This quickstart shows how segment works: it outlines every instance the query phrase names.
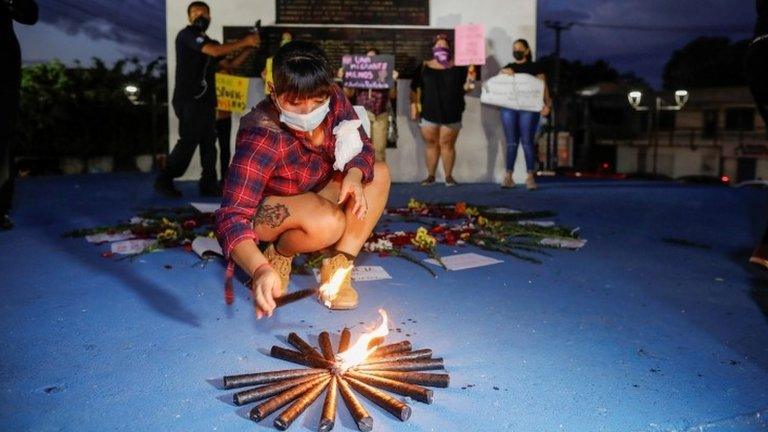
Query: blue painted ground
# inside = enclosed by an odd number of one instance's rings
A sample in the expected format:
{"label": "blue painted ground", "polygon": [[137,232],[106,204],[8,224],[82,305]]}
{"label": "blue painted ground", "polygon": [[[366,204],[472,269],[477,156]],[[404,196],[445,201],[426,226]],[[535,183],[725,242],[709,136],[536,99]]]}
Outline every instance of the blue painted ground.
{"label": "blue painted ground", "polygon": [[[353,312],[331,312],[310,300],[279,311],[273,319],[256,322],[245,290],[238,286],[234,306],[223,304],[221,264],[193,267],[197,258],[180,250],[152,254],[133,262],[101,258],[105,246],[93,246],[80,239],[62,239],[60,234],[71,229],[110,224],[133,215],[136,206],[177,204],[154,197],[149,176],[128,174],[20,180],[14,231],[0,234],[0,297],[0,430],[244,431],[269,429],[274,416],[258,425],[246,419],[248,409],[231,405],[229,392],[215,388],[221,375],[291,367],[262,353],[292,330],[310,339],[321,330],[377,321],[376,309],[383,307],[417,347],[429,347],[445,359],[452,377],[451,388],[437,390],[433,406],[413,402],[413,418],[403,424],[369,403],[377,431],[606,431],[763,430],[768,406],[768,278],[744,264],[764,227],[768,198],[764,191],[654,183],[550,181],[539,192],[503,191],[490,184],[454,188],[395,185],[390,204],[402,205],[410,198],[506,205],[526,210],[556,210],[558,223],[580,227],[589,244],[579,252],[557,251],[540,266],[493,254],[505,263],[463,272],[442,273],[435,280],[417,266],[398,259],[369,256],[361,263],[383,265],[394,277],[392,281],[358,283],[362,304]],[[315,430],[320,410],[318,403],[293,424],[292,430]],[[706,249],[663,243],[670,236],[712,246]],[[342,405],[337,430],[352,430],[353,423]],[[292,289],[310,286],[310,279],[294,278]],[[195,184],[184,184],[186,195],[195,201]]]}

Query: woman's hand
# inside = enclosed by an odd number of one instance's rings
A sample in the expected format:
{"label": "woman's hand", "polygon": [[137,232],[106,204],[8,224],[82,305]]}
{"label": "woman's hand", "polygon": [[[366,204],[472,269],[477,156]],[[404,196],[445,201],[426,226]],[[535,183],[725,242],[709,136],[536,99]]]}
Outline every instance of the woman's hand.
{"label": "woman's hand", "polygon": [[343,180],[341,186],[338,204],[342,204],[350,196],[354,201],[352,209],[353,214],[361,221],[366,216],[368,208],[366,200],[363,193],[362,178],[362,171],[357,168],[353,168],[348,171]]}
{"label": "woman's hand", "polygon": [[501,74],[514,75],[515,73],[513,69],[511,68],[502,68],[500,72]]}
{"label": "woman's hand", "polygon": [[411,111],[411,120],[416,121],[420,118],[419,117],[418,107],[416,103],[411,103],[410,107]]}
{"label": "woman's hand", "polygon": [[542,114],[540,115],[545,117],[549,115],[551,111],[551,107],[548,105],[544,105],[544,106],[540,112]]}
{"label": "woman's hand", "polygon": [[265,316],[271,317],[276,307],[274,298],[281,295],[281,280],[279,274],[268,264],[257,268],[252,277],[252,292],[256,316],[258,320]]}

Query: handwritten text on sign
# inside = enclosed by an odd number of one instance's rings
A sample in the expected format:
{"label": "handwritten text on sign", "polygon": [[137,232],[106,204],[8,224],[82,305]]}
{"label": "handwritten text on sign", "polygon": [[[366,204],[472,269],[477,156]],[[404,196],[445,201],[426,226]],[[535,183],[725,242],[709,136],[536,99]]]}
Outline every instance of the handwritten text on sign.
{"label": "handwritten text on sign", "polygon": [[216,73],[215,81],[216,83],[217,108],[222,111],[228,111],[237,113],[241,113],[246,110],[248,95],[249,79],[247,78],[224,74]]}
{"label": "handwritten text on sign", "polygon": [[485,52],[485,30],[483,24],[456,25],[455,32],[456,45],[455,54],[455,64],[464,66],[469,65],[481,65],[485,64],[486,53]]}
{"label": "handwritten text on sign", "polygon": [[517,110],[539,112],[543,107],[544,85],[543,81],[531,75],[522,73],[517,73],[513,75],[502,74],[492,77],[482,85],[481,102],[483,103]]}
{"label": "handwritten text on sign", "polygon": [[391,87],[393,83],[394,55],[379,55],[375,56],[357,55],[345,55],[342,59],[342,65],[344,73],[343,78],[343,85],[348,88],[369,89],[387,89]]}

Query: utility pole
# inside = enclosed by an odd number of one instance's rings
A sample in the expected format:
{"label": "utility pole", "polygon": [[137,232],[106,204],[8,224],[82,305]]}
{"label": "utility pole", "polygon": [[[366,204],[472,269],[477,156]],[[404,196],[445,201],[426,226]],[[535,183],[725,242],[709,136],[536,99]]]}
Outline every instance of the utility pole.
{"label": "utility pole", "polygon": [[550,132],[548,135],[546,168],[549,170],[556,168],[557,154],[557,113],[559,105],[559,96],[560,64],[561,42],[561,31],[568,30],[573,26],[573,22],[563,24],[561,21],[552,21],[548,20],[544,22],[546,27],[555,30],[555,61],[551,93],[552,100],[552,104],[550,116]]}

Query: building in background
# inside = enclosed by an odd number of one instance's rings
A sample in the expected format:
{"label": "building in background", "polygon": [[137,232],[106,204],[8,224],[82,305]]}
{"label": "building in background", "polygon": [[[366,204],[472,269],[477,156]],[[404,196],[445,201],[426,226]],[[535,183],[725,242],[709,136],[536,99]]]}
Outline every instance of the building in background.
{"label": "building in background", "polygon": [[[620,173],[635,174],[654,174],[654,143],[656,147],[655,173],[677,179],[689,176],[726,177],[733,182],[768,178],[768,142],[765,125],[757,112],[748,87],[710,88],[689,88],[690,99],[681,111],[660,111],[657,131],[649,128],[649,113],[633,111],[627,100],[627,93],[633,89],[626,86],[610,83],[584,89],[568,101],[568,121],[574,141],[573,152],[574,165],[580,169],[594,169],[608,164]],[[672,99],[671,91],[667,99]]]}

